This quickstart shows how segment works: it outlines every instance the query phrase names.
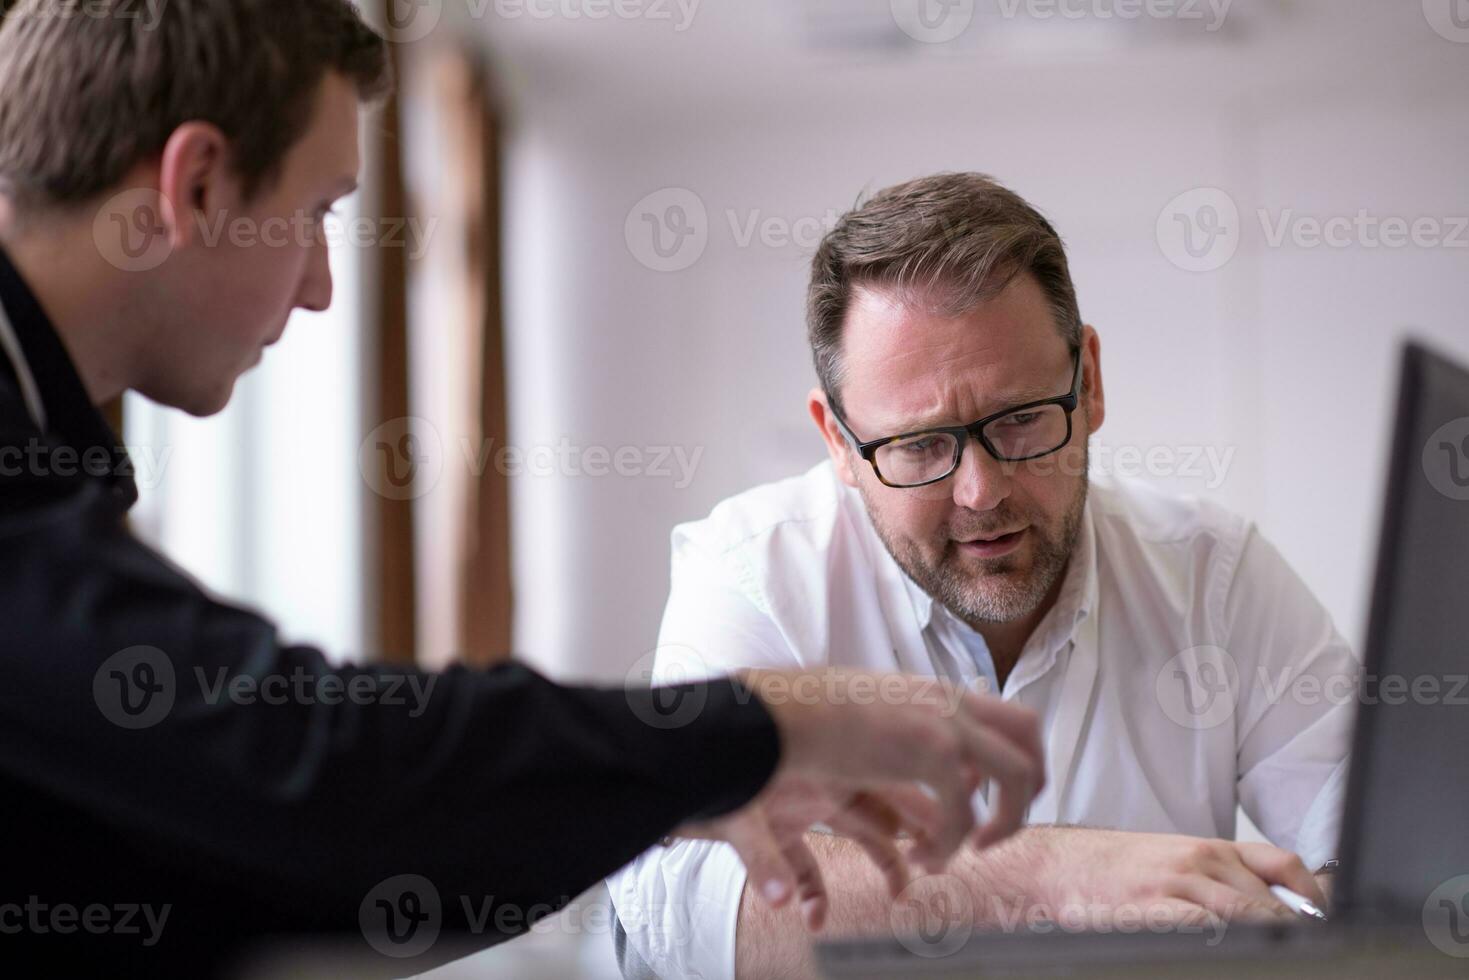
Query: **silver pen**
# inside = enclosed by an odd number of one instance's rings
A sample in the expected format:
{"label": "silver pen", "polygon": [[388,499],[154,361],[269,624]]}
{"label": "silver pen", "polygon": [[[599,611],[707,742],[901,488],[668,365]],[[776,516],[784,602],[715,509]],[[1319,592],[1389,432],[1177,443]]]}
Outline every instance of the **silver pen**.
{"label": "silver pen", "polygon": [[1297,914],[1308,918],[1312,918],[1323,922],[1328,921],[1327,915],[1311,900],[1282,885],[1271,885],[1270,890],[1280,901]]}

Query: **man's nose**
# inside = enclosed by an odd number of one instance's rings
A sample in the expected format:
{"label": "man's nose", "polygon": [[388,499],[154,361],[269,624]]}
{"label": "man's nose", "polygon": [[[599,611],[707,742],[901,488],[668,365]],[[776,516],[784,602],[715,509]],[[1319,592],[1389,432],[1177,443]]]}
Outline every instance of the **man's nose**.
{"label": "man's nose", "polygon": [[975,511],[982,512],[993,510],[1009,495],[1011,488],[1011,474],[1006,471],[1006,465],[995,459],[976,439],[971,437],[963,452],[958,469],[953,475],[953,498],[956,505]]}
{"label": "man's nose", "polygon": [[326,242],[318,240],[307,246],[310,252],[306,271],[296,301],[296,306],[314,312],[323,312],[330,307],[333,295],[333,281],[329,261],[329,247]]}

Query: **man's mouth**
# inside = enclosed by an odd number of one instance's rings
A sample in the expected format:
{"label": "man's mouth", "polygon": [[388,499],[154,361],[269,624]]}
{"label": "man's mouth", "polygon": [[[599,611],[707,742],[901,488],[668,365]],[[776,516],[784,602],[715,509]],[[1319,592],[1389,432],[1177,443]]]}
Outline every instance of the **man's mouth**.
{"label": "man's mouth", "polygon": [[1018,548],[1029,528],[1022,528],[1011,532],[977,536],[969,540],[956,542],[961,553],[983,558],[993,558],[1009,554]]}

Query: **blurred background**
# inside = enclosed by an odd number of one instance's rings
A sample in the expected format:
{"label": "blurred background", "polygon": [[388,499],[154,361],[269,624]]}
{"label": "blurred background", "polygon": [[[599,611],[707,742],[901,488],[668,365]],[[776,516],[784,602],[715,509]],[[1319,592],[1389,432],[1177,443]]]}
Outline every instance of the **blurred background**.
{"label": "blurred background", "polygon": [[802,322],[807,265],[821,233],[866,193],[936,170],[991,173],[1044,211],[1065,239],[1084,317],[1101,332],[1109,413],[1093,451],[1096,467],[1214,498],[1259,522],[1358,645],[1363,635],[1399,342],[1411,334],[1469,360],[1469,3],[1464,0],[509,0],[375,0],[366,6],[395,44],[401,92],[365,126],[365,185],[333,221],[336,303],[326,315],[302,315],[221,416],[200,422],[129,400],[124,415],[143,493],[137,529],[213,589],[269,611],[289,638],[323,644],[336,659],[488,663],[513,654],[560,678],[621,682],[653,644],[668,583],[668,532],[741,489],[803,471],[824,455],[803,403],[814,380]]}

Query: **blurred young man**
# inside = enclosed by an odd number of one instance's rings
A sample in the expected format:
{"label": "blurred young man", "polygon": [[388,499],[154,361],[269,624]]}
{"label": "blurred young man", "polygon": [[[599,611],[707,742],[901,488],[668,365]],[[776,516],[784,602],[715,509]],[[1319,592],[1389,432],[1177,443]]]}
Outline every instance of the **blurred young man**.
{"label": "blurred young man", "polygon": [[[359,111],[390,83],[386,47],[343,0],[173,0],[166,4],[24,0],[0,26],[0,747],[0,957],[64,975],[114,968],[153,975],[209,976],[255,939],[344,930],[413,971],[465,947],[434,941],[439,929],[484,945],[523,930],[672,830],[733,841],[776,906],[798,897],[813,925],[821,920],[822,886],[801,834],[815,820],[844,829],[900,886],[904,857],[938,868],[975,825],[966,799],[979,778],[997,777],[1018,814],[1042,781],[1036,719],[1028,710],[897,677],[886,701],[857,704],[791,696],[793,675],[754,672],[661,694],[560,688],[521,666],[438,674],[330,666],[318,650],[281,645],[267,619],[216,601],[128,533],[122,518],[137,496],[125,454],[95,408],[129,390],[200,416],[220,411],[238,379],[282,333],[293,309],[325,310],[333,290],[320,224],[329,206],[356,186]],[[670,725],[665,698],[703,699]],[[978,835],[987,844],[1018,825],[999,817]],[[919,841],[916,853],[899,856],[893,840],[904,831]],[[852,676],[831,673],[817,680],[839,696]],[[143,249],[120,248],[118,231],[143,235]]]}
{"label": "blurred young man", "polygon": [[[804,475],[742,493],[674,532],[671,592],[660,635],[659,677],[717,673],[740,667],[816,669],[826,665],[923,673],[985,687],[1042,715],[1049,784],[1029,810],[1026,829],[1000,849],[961,856],[943,885],[956,893],[929,899],[952,919],[922,924],[929,935],[1033,920],[1103,924],[1131,909],[1153,921],[1194,922],[1206,915],[1287,914],[1268,889],[1279,883],[1322,901],[1311,873],[1334,849],[1352,713],[1340,698],[1292,698],[1294,680],[1351,682],[1358,664],[1319,603],[1251,524],[1210,504],[1112,480],[1088,483],[1088,441],[1106,417],[1099,336],[1081,320],[1062,242],[1048,222],[1020,197],[979,174],[945,174],[888,188],[842,218],[816,251],[809,290],[808,327],[819,382],[807,405],[831,458]],[[809,942],[788,910],[769,910],[753,902],[738,855],[718,843],[686,842],[649,852],[609,883],[624,926],[627,973],[706,977],[791,977],[809,971]],[[827,934],[889,932],[892,907],[846,841],[815,835],[810,841],[832,892]],[[1239,805],[1278,847],[1231,842]],[[666,911],[648,922],[636,912],[651,905]],[[1188,411],[1185,378],[1178,411]]]}

